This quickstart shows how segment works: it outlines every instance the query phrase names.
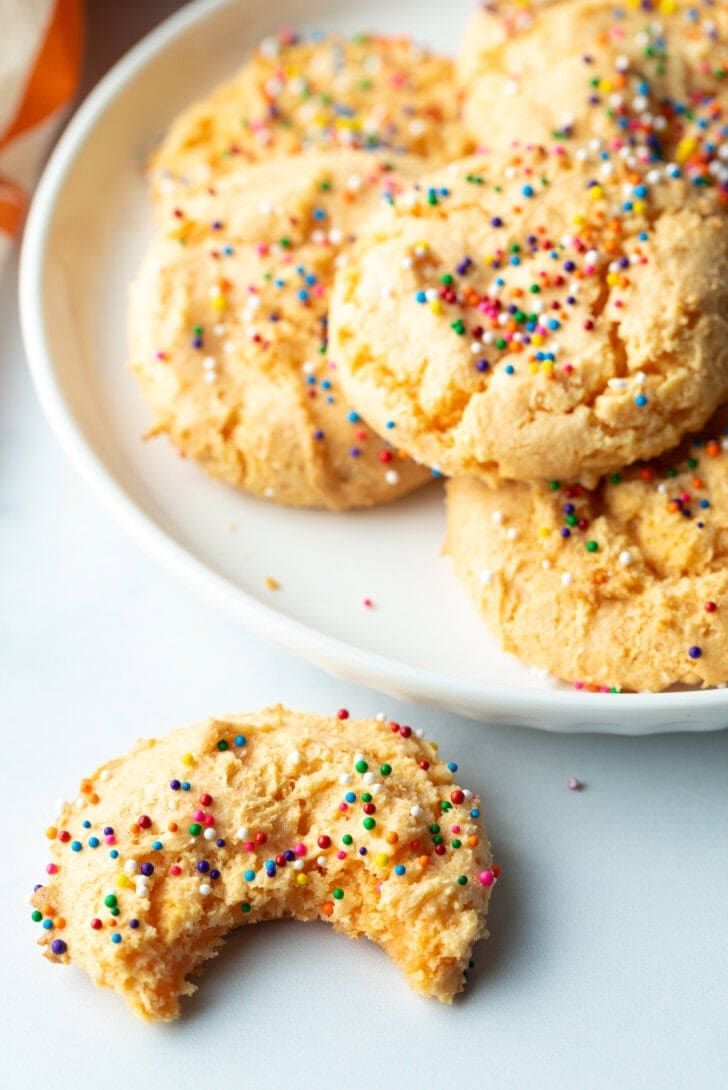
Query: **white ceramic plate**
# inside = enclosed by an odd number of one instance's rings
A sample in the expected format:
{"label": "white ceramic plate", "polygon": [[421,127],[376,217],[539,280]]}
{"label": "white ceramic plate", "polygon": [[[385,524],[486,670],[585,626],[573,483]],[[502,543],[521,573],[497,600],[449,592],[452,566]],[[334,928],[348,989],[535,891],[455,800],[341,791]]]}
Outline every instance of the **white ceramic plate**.
{"label": "white ceramic plate", "polygon": [[[180,461],[165,441],[145,445],[140,439],[148,419],[134,382],[124,369],[126,290],[151,230],[143,171],[148,152],[172,118],[190,100],[233,72],[250,46],[282,25],[349,32],[368,28],[407,33],[443,51],[453,51],[471,7],[471,1],[379,0],[268,0],[199,0],[159,27],[117,65],[82,106],[59,143],[38,190],[27,227],[21,267],[21,311],[26,348],[43,408],[68,454],[135,539],[194,588],[270,640],[336,674],[404,698],[431,703],[480,719],[552,729],[630,733],[717,729],[728,723],[728,691],[609,696],[577,692],[540,678],[501,651],[483,627],[440,553],[444,527],[442,496],[437,483],[399,504],[366,513],[334,514],[280,509],[211,481],[194,465]],[[282,584],[277,592],[266,588],[268,575]]]}

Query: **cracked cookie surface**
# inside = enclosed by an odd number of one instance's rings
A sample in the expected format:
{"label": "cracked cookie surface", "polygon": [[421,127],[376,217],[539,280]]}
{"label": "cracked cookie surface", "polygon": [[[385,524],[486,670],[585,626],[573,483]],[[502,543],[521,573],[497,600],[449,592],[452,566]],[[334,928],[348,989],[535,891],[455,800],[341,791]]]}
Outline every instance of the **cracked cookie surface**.
{"label": "cracked cookie surface", "polygon": [[473,479],[452,480],[447,487],[448,524],[446,548],[455,570],[486,621],[509,651],[564,680],[609,689],[660,690],[676,684],[706,686],[728,683],[728,413],[721,409],[701,435],[655,461],[632,466],[601,481],[593,492],[576,486],[505,482],[494,490]]}
{"label": "cracked cookie surface", "polygon": [[112,988],[145,1020],[171,1020],[179,1015],[179,998],[197,990],[187,978],[218,952],[225,935],[235,927],[274,918],[323,919],[351,938],[368,937],[388,953],[416,991],[449,1003],[462,987],[474,941],[484,936],[488,899],[497,876],[482,823],[478,796],[452,782],[457,766],[442,764],[435,746],[410,727],[377,719],[349,720],[345,711],[332,718],[294,712],[278,706],[253,714],[212,719],[136,745],[128,754],[105,764],[82,782],[77,800],[63,805],[54,826],[48,829],[51,860],[46,884],[35,888],[34,917],[42,927],[40,942],[49,960],[81,966],[99,986]]}
{"label": "cracked cookie surface", "polygon": [[184,185],[197,185],[250,162],[293,154],[306,149],[356,148],[422,155],[437,165],[472,151],[473,142],[460,120],[462,97],[456,86],[452,61],[415,45],[409,38],[362,34],[347,38],[284,32],[261,43],[235,77],[183,112],[174,122],[152,161],[151,182],[159,197]]}
{"label": "cracked cookie surface", "polygon": [[728,237],[713,194],[691,189],[675,168],[614,154],[598,142],[580,157],[560,145],[515,149],[506,155],[472,157],[429,176],[368,223],[350,257],[337,274],[331,310],[331,351],[340,367],[345,393],[370,424],[421,461],[448,475],[470,475],[486,479],[569,478],[592,484],[603,473],[674,447],[685,433],[700,427],[728,394]]}
{"label": "cracked cookie surface", "polygon": [[477,7],[463,37],[456,70],[465,93],[465,119],[481,146],[506,148],[514,140],[541,142],[557,137],[569,143],[596,137],[611,139],[652,160],[659,158],[678,163],[695,184],[718,186],[728,202],[728,163],[726,156],[725,112],[728,105],[728,6],[724,3],[663,0],[618,4],[605,0],[538,0],[521,3],[510,0],[495,0]]}
{"label": "cracked cookie surface", "polygon": [[155,418],[150,434],[166,433],[182,454],[198,460],[210,475],[282,504],[343,509],[391,501],[427,481],[431,475],[374,435],[342,396],[338,375],[327,349],[328,302],[336,265],[370,211],[419,175],[423,163],[415,157],[399,157],[394,168],[388,156],[352,150],[306,153],[280,161],[262,162],[219,179],[214,185],[180,192],[165,212],[130,294],[130,364]]}

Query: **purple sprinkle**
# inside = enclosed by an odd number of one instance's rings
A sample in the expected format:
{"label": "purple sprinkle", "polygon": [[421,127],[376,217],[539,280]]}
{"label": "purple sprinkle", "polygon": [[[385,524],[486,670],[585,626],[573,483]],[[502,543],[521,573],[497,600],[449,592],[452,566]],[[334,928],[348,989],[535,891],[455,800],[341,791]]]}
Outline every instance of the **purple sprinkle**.
{"label": "purple sprinkle", "polygon": [[688,650],[688,654],[690,658],[695,659],[699,659],[702,655],[702,651],[699,646],[693,645]]}
{"label": "purple sprinkle", "polygon": [[220,848],[224,847],[226,842],[224,838],[218,838],[216,842],[217,847]]}
{"label": "purple sprinkle", "polygon": [[136,918],[132,918],[129,922],[129,927],[133,929],[137,929],[139,926],[139,920]]}
{"label": "purple sprinkle", "polygon": [[361,452],[360,448],[354,447],[349,450],[350,457],[354,458],[358,458],[360,456]]}
{"label": "purple sprinkle", "polygon": [[58,939],[54,939],[51,944],[51,951],[56,955],[60,955],[64,954],[67,950],[67,945],[64,940]]}
{"label": "purple sprinkle", "polygon": [[220,878],[221,872],[217,869],[212,869],[209,873],[210,879],[214,881]]}
{"label": "purple sprinkle", "polygon": [[490,222],[492,227],[497,228],[501,227],[503,224],[503,220],[497,216],[493,216]]}
{"label": "purple sprinkle", "polygon": [[111,835],[115,832],[114,831],[113,827],[105,827],[103,831],[105,836]]}
{"label": "purple sprinkle", "polygon": [[151,862],[146,862],[141,864],[140,870],[143,875],[147,876],[151,876],[154,872],[154,866]]}
{"label": "purple sprinkle", "polygon": [[176,779],[171,780],[169,785],[171,789],[176,791],[180,789],[181,785],[180,781]]}
{"label": "purple sprinkle", "polygon": [[476,361],[475,366],[478,371],[482,373],[488,370],[490,366],[488,360],[484,358],[481,358]]}
{"label": "purple sprinkle", "polygon": [[209,871],[210,867],[209,862],[202,860],[197,863],[197,870],[201,873],[205,873]]}

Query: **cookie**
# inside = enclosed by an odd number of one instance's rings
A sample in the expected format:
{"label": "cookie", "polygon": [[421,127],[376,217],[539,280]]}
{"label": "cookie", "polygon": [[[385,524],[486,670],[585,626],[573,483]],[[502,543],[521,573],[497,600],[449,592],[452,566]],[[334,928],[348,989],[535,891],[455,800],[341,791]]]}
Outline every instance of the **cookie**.
{"label": "cookie", "polygon": [[159,195],[182,184],[205,182],[243,163],[295,153],[305,149],[357,148],[419,154],[440,164],[468,153],[474,145],[460,121],[461,95],[455,86],[453,62],[414,45],[409,38],[360,35],[350,38],[297,35],[287,31],[264,41],[234,78],[185,111],[175,120],[152,161],[152,185]]}
{"label": "cookie", "polygon": [[711,421],[704,434],[657,461],[633,466],[604,479],[594,491],[555,482],[547,485],[507,482],[494,490],[471,478],[448,482],[448,523],[446,552],[484,618],[508,651],[564,680],[601,689],[661,690],[673,685],[712,686],[728,681],[728,417],[724,410]]}
{"label": "cookie", "polygon": [[331,311],[333,356],[341,368],[345,394],[374,428],[392,436],[418,460],[448,475],[470,475],[485,479],[575,478],[592,485],[601,474],[674,447],[685,433],[699,428],[728,396],[728,236],[713,193],[685,184],[677,168],[625,158],[596,141],[577,156],[561,145],[515,149],[510,154],[469,158],[429,177],[368,223],[336,282]]}
{"label": "cookie", "polygon": [[335,265],[371,209],[393,197],[406,181],[418,175],[422,162],[415,157],[399,158],[395,170],[387,157],[352,150],[305,154],[280,161],[262,162],[220,179],[215,185],[184,193],[166,211],[130,295],[130,364],[156,420],[150,434],[166,433],[183,455],[198,460],[211,475],[279,503],[335,509],[367,506],[393,500],[429,479],[429,471],[410,462],[369,430],[342,396],[335,366],[327,352],[327,309]]}
{"label": "cookie", "polygon": [[218,952],[225,935],[237,926],[275,918],[324,919],[351,938],[368,937],[388,953],[416,991],[448,1003],[462,987],[474,941],[485,935],[487,902],[499,869],[493,866],[476,795],[453,784],[454,764],[442,764],[435,744],[421,740],[421,732],[379,719],[352,721],[342,709],[336,718],[296,713],[279,706],[254,714],[212,720],[173,732],[162,739],[140,742],[128,755],[109,762],[83,781],[76,801],[63,805],[55,825],[47,830],[51,859],[47,884],[35,888],[33,918],[42,925],[40,944],[50,961],[79,964],[99,986],[113,988],[143,1019],[170,1020],[179,1016],[179,998],[197,990],[187,978]]}
{"label": "cookie", "polygon": [[465,118],[475,137],[486,147],[506,147],[514,140],[541,142],[554,138],[583,142],[592,137],[614,140],[651,161],[659,158],[678,163],[696,185],[716,185],[728,203],[728,169],[725,120],[728,103],[728,6],[724,3],[695,3],[690,0],[650,0],[646,3],[615,4],[610,0],[565,0],[517,3],[511,1],[480,4],[465,32],[458,63],[459,78],[466,91]]}

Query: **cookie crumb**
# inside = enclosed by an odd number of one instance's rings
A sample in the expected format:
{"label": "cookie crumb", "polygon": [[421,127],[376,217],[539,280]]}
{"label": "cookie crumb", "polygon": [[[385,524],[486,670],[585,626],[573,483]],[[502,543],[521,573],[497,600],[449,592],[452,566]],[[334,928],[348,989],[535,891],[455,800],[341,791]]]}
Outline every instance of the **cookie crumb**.
{"label": "cookie crumb", "polygon": [[268,590],[276,590],[280,589],[281,585],[278,580],[271,576],[267,576],[265,580],[265,584]]}
{"label": "cookie crumb", "polygon": [[581,791],[584,785],[580,780],[574,777],[570,777],[567,782],[567,786],[569,790],[576,791]]}

